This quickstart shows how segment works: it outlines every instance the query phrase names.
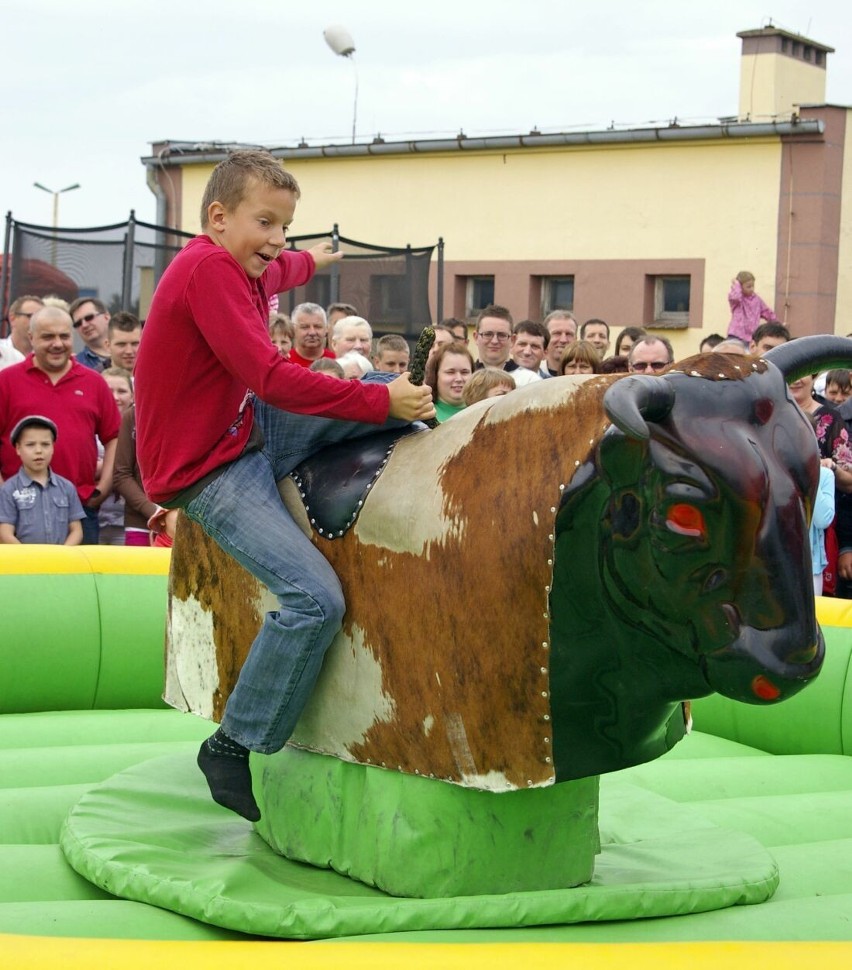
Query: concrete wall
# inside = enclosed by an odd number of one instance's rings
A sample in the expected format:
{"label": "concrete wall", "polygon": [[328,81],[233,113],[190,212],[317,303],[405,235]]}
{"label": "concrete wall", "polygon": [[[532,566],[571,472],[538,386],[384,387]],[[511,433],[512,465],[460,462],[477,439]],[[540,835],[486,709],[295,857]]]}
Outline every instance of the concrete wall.
{"label": "concrete wall", "polygon": [[740,84],[739,117],[757,121],[778,116],[788,116],[794,112],[794,106],[805,104],[821,104],[825,102],[826,69],[780,53],[768,52],[755,54],[742,54],[740,65]]}

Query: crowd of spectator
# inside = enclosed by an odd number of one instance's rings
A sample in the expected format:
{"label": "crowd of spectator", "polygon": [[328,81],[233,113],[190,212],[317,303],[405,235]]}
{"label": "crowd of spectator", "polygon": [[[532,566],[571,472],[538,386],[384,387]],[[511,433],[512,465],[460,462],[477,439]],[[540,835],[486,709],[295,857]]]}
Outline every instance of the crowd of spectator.
{"label": "crowd of spectator", "polygon": [[[143,323],[129,311],[111,313],[100,299],[82,297],[71,303],[24,294],[13,301],[8,310],[8,335],[0,345],[0,541],[142,545],[170,545],[178,513],[160,508],[145,495],[135,453],[134,365],[143,334]],[[579,323],[570,311],[557,308],[540,321],[525,319],[515,323],[508,308],[490,304],[478,314],[470,329],[466,321],[451,317],[438,323],[424,378],[431,388],[439,424],[474,404],[557,376],[609,374],[663,375],[674,363],[674,353],[668,338],[633,325],[613,334],[607,321],[595,317]],[[793,381],[789,393],[813,424],[821,459],[821,484],[811,537],[816,591],[852,598],[852,382],[846,369]],[[288,314],[272,308],[269,319],[270,348],[293,363],[341,380],[390,379],[410,369],[410,342],[396,332],[376,337],[370,324],[353,305],[337,302],[326,308],[307,301]],[[732,315],[728,333],[705,336],[695,352],[762,355],[792,337],[754,290],[754,276],[744,270],[734,279],[729,297]],[[72,354],[74,331],[83,345]]]}

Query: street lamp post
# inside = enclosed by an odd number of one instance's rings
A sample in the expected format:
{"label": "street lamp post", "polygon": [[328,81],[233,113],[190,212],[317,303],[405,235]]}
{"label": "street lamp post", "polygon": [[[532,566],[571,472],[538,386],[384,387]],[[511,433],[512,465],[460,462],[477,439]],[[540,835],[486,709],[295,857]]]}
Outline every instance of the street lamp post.
{"label": "street lamp post", "polygon": [[336,25],[327,28],[323,33],[324,38],[329,47],[339,56],[349,59],[353,66],[355,81],[355,90],[352,129],[352,142],[354,145],[356,138],[357,109],[358,97],[358,80],[357,67],[354,60],[355,46],[352,37],[344,27]]}
{"label": "street lamp post", "polygon": [[77,189],[81,187],[79,183],[75,183],[57,191],[52,190],[38,182],[34,182],[34,187],[44,191],[53,196],[53,228],[55,231],[58,227],[58,201],[61,194]]}
{"label": "street lamp post", "polygon": [[56,265],[56,256],[58,220],[58,206],[59,196],[64,193],[80,188],[80,183],[75,183],[57,191],[48,188],[39,182],[34,182],[34,187],[44,191],[53,196],[52,226],[53,230],[53,238],[51,250],[51,261],[52,265]]}

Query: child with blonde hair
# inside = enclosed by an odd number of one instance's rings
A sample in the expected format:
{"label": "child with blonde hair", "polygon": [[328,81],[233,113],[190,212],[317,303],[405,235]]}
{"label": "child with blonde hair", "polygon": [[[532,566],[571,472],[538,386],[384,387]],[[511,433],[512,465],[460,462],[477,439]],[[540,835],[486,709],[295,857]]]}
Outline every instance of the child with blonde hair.
{"label": "child with blonde hair", "polygon": [[[412,384],[405,373],[386,385],[334,380],[291,363],[273,348],[268,330],[269,295],[298,288],[343,257],[324,242],[299,252],[285,244],[300,193],[298,183],[270,153],[254,149],[233,151],[214,168],[204,192],[201,208],[202,234],[188,241],[167,267],[155,291],[137,361],[137,454],[147,496],[168,513],[182,511],[278,598],[278,609],[267,613],[225,706],[218,731],[201,746],[197,759],[215,801],[253,822],[261,815],[253,794],[248,752],[270,754],[283,748],[309,699],[326,651],[342,625],[345,608],[342,586],[328,563],[281,501],[277,484],[306,458],[330,444],[369,434],[393,417],[395,426],[434,416],[430,388]],[[176,420],[191,414],[192,434],[176,434]]]}
{"label": "child with blonde hair", "polygon": [[287,314],[279,312],[271,313],[268,326],[270,338],[282,356],[287,357],[292,349],[295,333],[294,325]]}
{"label": "child with blonde hair", "polygon": [[407,341],[401,335],[392,333],[382,336],[377,343],[373,363],[376,370],[381,372],[396,373],[402,373],[409,369],[410,357],[410,349]]}
{"label": "child with blonde hair", "polygon": [[505,395],[517,387],[512,373],[494,367],[484,367],[474,372],[462,391],[462,397],[465,405],[469,406],[485,399]]}

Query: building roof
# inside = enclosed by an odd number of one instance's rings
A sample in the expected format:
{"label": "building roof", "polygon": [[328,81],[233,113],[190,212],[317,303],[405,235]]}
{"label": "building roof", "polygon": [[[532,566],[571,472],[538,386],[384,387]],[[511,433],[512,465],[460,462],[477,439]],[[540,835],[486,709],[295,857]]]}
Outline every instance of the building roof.
{"label": "building roof", "polygon": [[834,52],[834,48],[819,43],[803,36],[771,26],[764,28],[739,32],[737,36],[742,39],[742,56],[771,55],[779,55],[784,58],[804,64],[824,74],[827,66],[827,55]]}
{"label": "building roof", "polygon": [[725,118],[714,124],[682,125],[675,119],[666,125],[620,129],[614,128],[546,133],[535,130],[526,133],[483,136],[468,136],[461,132],[454,137],[389,141],[378,136],[369,142],[309,145],[305,140],[293,145],[265,146],[226,142],[163,141],[152,145],[152,155],[142,158],[143,164],[175,167],[203,163],[218,163],[234,150],[263,147],[278,158],[297,159],[429,154],[433,153],[538,149],[550,147],[586,146],[703,140],[729,140],[769,137],[788,137],[822,135],[825,123],[816,119],[794,119],[765,122],[742,122]]}
{"label": "building roof", "polygon": [[835,48],[820,43],[798,34],[770,25],[764,28],[741,31],[736,35],[745,41],[750,40],[776,37],[804,45],[825,53],[835,53]]}

